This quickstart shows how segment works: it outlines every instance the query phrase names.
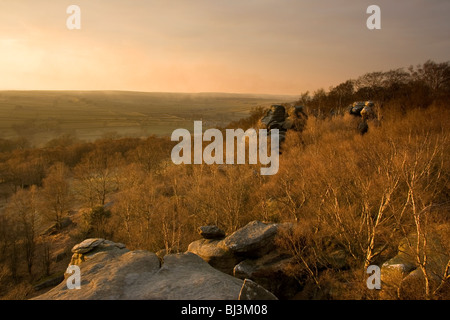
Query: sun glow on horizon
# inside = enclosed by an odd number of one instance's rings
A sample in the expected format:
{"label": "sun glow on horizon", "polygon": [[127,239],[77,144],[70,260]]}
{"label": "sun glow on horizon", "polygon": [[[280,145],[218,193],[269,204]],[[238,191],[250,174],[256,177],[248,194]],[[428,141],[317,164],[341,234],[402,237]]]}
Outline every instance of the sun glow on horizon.
{"label": "sun glow on horizon", "polygon": [[[367,72],[421,63],[429,59],[442,60],[449,56],[450,44],[447,37],[450,27],[439,19],[450,12],[450,6],[436,1],[427,3],[433,10],[423,11],[423,1],[410,11],[416,13],[422,9],[422,22],[433,21],[439,27],[426,29],[396,15],[404,2],[394,4],[384,1],[379,1],[383,11],[383,30],[370,32],[365,26],[366,4],[355,4],[349,0],[342,1],[337,11],[335,3],[328,0],[330,7],[313,3],[304,4],[271,0],[242,3],[200,0],[192,3],[177,0],[170,4],[163,1],[149,1],[131,6],[124,1],[77,0],[82,12],[82,30],[68,30],[65,24],[67,3],[55,3],[49,0],[38,2],[5,0],[0,17],[0,89],[57,90],[120,90],[158,92],[218,92],[296,94],[328,87]],[[427,47],[419,46],[426,39]],[[412,31],[416,39],[409,38]]]}

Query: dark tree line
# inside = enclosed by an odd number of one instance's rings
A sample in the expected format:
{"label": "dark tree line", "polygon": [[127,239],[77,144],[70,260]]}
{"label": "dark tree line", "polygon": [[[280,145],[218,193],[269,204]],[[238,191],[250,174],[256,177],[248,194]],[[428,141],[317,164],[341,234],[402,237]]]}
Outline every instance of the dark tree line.
{"label": "dark tree line", "polygon": [[367,73],[354,80],[348,80],[334,87],[327,92],[323,89],[319,89],[311,95],[309,92],[303,93],[297,103],[306,106],[310,112],[317,115],[325,116],[344,113],[346,108],[355,101],[361,101],[372,100],[378,102],[379,106],[394,112],[397,111],[404,112],[411,109],[418,108],[425,108],[434,103],[447,107],[446,101],[450,96],[450,66],[449,62],[436,63],[430,60],[415,67],[411,66],[406,70],[403,68],[395,69],[384,72],[380,71]]}

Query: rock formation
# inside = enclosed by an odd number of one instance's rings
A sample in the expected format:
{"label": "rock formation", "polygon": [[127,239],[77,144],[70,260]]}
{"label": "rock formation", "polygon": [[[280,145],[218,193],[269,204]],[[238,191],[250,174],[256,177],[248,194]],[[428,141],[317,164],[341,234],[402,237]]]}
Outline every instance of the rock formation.
{"label": "rock formation", "polygon": [[286,299],[293,297],[299,289],[298,281],[286,274],[286,269],[291,261],[292,257],[283,252],[279,251],[275,243],[275,238],[281,228],[290,227],[290,224],[268,224],[258,221],[252,221],[242,228],[222,239],[201,239],[193,242],[188,246],[188,251],[198,255],[215,268],[242,280],[248,279],[252,280],[271,292],[279,298]]}
{"label": "rock formation", "polygon": [[362,117],[362,118],[367,120],[375,117],[374,106],[375,106],[374,102],[370,101],[358,101],[353,103],[353,104],[349,106],[349,113],[353,115]]}
{"label": "rock formation", "polygon": [[286,133],[289,130],[302,131],[306,124],[307,116],[304,111],[302,106],[290,106],[286,107],[282,105],[272,105],[265,115],[260,121],[260,126],[269,130],[274,129],[278,129],[279,131],[280,143],[284,141]]}
{"label": "rock formation", "polygon": [[375,104],[371,101],[358,101],[349,106],[348,110],[350,114],[361,118],[356,129],[360,132],[361,136],[368,132],[369,129],[368,120],[372,120],[376,118],[376,115],[374,109]]}
{"label": "rock formation", "polygon": [[98,238],[88,239],[74,246],[72,250],[73,254],[70,265],[79,265],[81,273],[81,288],[69,290],[65,280],[46,293],[35,298],[39,300],[178,300],[236,300],[240,298],[245,299],[277,299],[274,295],[257,284],[237,278],[222,272],[214,268],[197,255],[190,252],[165,255],[162,262],[156,254],[142,250],[130,251],[122,244]]}
{"label": "rock formation", "polygon": [[278,224],[266,224],[259,221],[252,221],[247,225],[228,236],[221,239],[201,239],[193,242],[188,246],[188,251],[197,254],[214,267],[228,274],[233,274],[233,269],[239,262],[249,258],[258,258],[275,249],[274,239],[280,225]]}

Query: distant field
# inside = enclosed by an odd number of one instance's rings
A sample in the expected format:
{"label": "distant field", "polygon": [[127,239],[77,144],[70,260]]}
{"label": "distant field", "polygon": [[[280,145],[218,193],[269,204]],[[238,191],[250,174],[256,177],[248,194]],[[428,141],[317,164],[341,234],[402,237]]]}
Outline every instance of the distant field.
{"label": "distant field", "polygon": [[212,127],[225,125],[230,122],[245,117],[253,107],[270,105],[276,103],[295,101],[297,97],[293,96],[258,95],[215,93],[153,93],[118,91],[0,91],[0,137],[8,139],[23,136],[27,138],[35,145],[41,145],[54,138],[67,133],[71,134],[82,140],[91,141],[108,134],[116,133],[121,136],[137,137],[151,135],[169,135],[175,128],[183,128],[192,129],[194,120],[203,120],[204,126]]}

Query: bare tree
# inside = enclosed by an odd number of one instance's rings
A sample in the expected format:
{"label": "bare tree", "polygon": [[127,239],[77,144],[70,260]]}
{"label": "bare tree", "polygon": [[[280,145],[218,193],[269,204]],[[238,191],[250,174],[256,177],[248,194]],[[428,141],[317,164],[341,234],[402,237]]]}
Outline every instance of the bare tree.
{"label": "bare tree", "polygon": [[19,236],[20,240],[23,244],[28,273],[32,275],[32,269],[35,257],[36,241],[37,237],[36,232],[38,215],[37,206],[37,186],[32,186],[30,190],[20,189],[14,194],[7,206],[6,211],[12,223],[17,224]]}
{"label": "bare tree", "polygon": [[92,208],[98,205],[103,206],[106,202],[106,196],[117,189],[116,171],[118,166],[120,165],[121,158],[120,154],[108,155],[110,154],[105,154],[98,150],[95,150],[83,158],[83,159],[74,169],[75,184],[74,185],[76,192],[82,201],[89,205]]}
{"label": "bare tree", "polygon": [[[412,141],[413,148],[405,151],[402,165],[403,173],[403,178],[407,186],[407,195],[405,203],[405,207],[411,214],[414,222],[416,239],[414,243],[410,241],[407,235],[405,235],[409,245],[415,255],[415,259],[418,266],[422,272],[425,280],[425,295],[426,299],[432,299],[432,293],[430,280],[429,259],[429,218],[431,210],[435,207],[443,204],[436,202],[437,196],[441,191],[443,187],[443,171],[444,160],[446,155],[444,146],[447,144],[447,138],[442,136],[432,139],[428,134],[423,139]],[[447,277],[447,270],[443,277]]]}
{"label": "bare tree", "polygon": [[70,172],[67,166],[62,163],[57,163],[51,167],[47,176],[43,181],[43,187],[41,191],[43,211],[47,219],[56,223],[57,228],[61,228],[61,221],[69,208],[70,204],[70,187],[67,180]]}

